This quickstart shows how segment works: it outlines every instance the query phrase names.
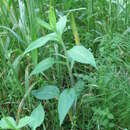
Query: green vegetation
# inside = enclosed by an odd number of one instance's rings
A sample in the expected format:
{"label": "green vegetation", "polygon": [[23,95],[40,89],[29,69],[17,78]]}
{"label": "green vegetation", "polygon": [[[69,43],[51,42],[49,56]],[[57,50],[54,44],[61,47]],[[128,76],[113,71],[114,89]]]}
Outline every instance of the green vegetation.
{"label": "green vegetation", "polygon": [[46,0],[0,0],[0,82],[0,129],[5,130],[5,129],[20,130],[20,129],[27,130],[31,129],[34,130],[103,130],[130,130],[130,0]]}

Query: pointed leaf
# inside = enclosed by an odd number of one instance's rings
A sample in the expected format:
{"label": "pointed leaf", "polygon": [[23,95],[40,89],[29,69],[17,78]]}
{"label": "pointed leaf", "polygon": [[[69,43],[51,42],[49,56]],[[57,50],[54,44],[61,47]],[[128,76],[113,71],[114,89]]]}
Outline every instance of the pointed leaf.
{"label": "pointed leaf", "polygon": [[49,86],[45,86],[40,88],[37,90],[33,90],[32,93],[35,97],[42,100],[46,100],[54,98],[58,98],[59,96],[60,91],[59,90],[56,86],[50,85]]}
{"label": "pointed leaf", "polygon": [[67,114],[73,103],[76,98],[76,94],[74,88],[70,88],[72,89],[65,89],[61,94],[59,98],[58,106],[58,110],[60,122],[60,126],[62,124],[64,119]]}
{"label": "pointed leaf", "polygon": [[56,28],[56,18],[54,9],[51,5],[50,7],[49,14],[49,20],[51,28],[55,30]]}
{"label": "pointed leaf", "polygon": [[24,54],[25,54],[31,51],[40,47],[44,45],[49,41],[57,41],[57,38],[56,33],[52,33],[50,34],[49,34],[38,39],[29,44],[29,45],[25,51]]}
{"label": "pointed leaf", "polygon": [[0,26],[0,28],[4,29],[8,31],[13,34],[16,38],[16,39],[22,43],[24,43],[24,42],[21,38],[17,33],[12,30],[14,29],[11,29],[6,26]]}
{"label": "pointed leaf", "polygon": [[67,18],[66,16],[64,16],[60,17],[60,18],[56,25],[57,31],[58,31],[61,36],[62,34],[63,33],[66,26]]}
{"label": "pointed leaf", "polygon": [[31,118],[28,116],[24,116],[26,117],[21,118],[17,127],[18,129],[23,127],[27,125],[28,124],[29,124]]}
{"label": "pointed leaf", "polygon": [[45,28],[49,30],[51,30],[51,28],[49,24],[43,20],[42,20],[39,18],[37,18],[37,20],[38,24],[39,24]]}
{"label": "pointed leaf", "polygon": [[30,128],[34,129],[34,130],[41,125],[44,120],[45,114],[44,110],[42,105],[40,104],[38,107],[33,110],[30,117],[31,119],[30,118],[30,123],[29,124]]}
{"label": "pointed leaf", "polygon": [[71,24],[73,33],[75,40],[76,45],[80,45],[80,40],[77,28],[76,24],[75,19],[72,13],[71,14]]}
{"label": "pointed leaf", "polygon": [[54,63],[54,59],[50,57],[48,58],[46,58],[46,59],[42,61],[38,64],[36,66],[32,72],[31,75],[34,75],[42,72],[50,68],[50,66],[51,68]]}
{"label": "pointed leaf", "polygon": [[94,59],[93,55],[89,50],[82,46],[74,46],[73,48],[68,51],[68,57],[72,59],[74,61],[75,61],[85,64],[89,64],[96,68],[97,68],[96,65],[95,59]]}
{"label": "pointed leaf", "polygon": [[14,61],[13,63],[13,67],[16,69],[23,57],[23,55],[19,55]]}
{"label": "pointed leaf", "polygon": [[11,117],[5,117],[1,119],[0,122],[0,128],[5,129],[12,129],[16,128],[16,124],[15,120]]}

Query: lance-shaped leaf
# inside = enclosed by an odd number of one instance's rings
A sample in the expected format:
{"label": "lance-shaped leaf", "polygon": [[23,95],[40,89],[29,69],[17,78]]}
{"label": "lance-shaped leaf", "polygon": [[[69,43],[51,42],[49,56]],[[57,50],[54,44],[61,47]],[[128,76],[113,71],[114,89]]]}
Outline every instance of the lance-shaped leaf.
{"label": "lance-shaped leaf", "polygon": [[80,45],[80,40],[77,28],[76,24],[75,19],[72,13],[71,14],[71,24],[73,33],[75,40],[76,45]]}
{"label": "lance-shaped leaf", "polygon": [[39,63],[40,64],[37,64],[31,74],[32,75],[38,74],[50,68],[50,66],[51,68],[54,63],[54,58],[48,57],[50,58],[47,58]]}
{"label": "lance-shaped leaf", "polygon": [[36,128],[40,126],[44,120],[45,114],[44,110],[42,105],[40,104],[38,107],[33,110],[30,117],[31,119],[29,120],[31,120],[29,124],[29,126],[33,129],[31,130],[36,130]]}
{"label": "lance-shaped leaf", "polygon": [[29,124],[31,118],[28,116],[26,116],[20,119],[17,127],[18,129],[24,127]]}
{"label": "lance-shaped leaf", "polygon": [[5,117],[1,119],[0,122],[0,128],[5,129],[15,129],[16,128],[16,124],[15,120],[11,117]]}
{"label": "lance-shaped leaf", "polygon": [[29,45],[25,51],[24,54],[25,54],[31,51],[40,47],[44,45],[49,41],[57,41],[57,37],[56,33],[52,33],[50,34],[49,34],[38,39],[29,44]]}
{"label": "lance-shaped leaf", "polygon": [[51,28],[49,24],[43,20],[42,20],[39,18],[37,18],[37,20],[38,24],[45,28],[49,30],[51,30]]}
{"label": "lance-shaped leaf", "polygon": [[71,89],[65,89],[61,94],[59,98],[58,107],[58,111],[59,115],[60,125],[62,124],[64,119],[67,114],[73,103],[76,98],[76,96],[75,89],[73,88],[69,88]]}
{"label": "lance-shaped leaf", "polygon": [[74,46],[73,48],[68,51],[68,56],[71,60],[79,62],[85,64],[89,64],[96,68],[97,68],[96,65],[95,59],[94,59],[93,55],[89,50],[82,46]]}
{"label": "lance-shaped leaf", "polygon": [[48,85],[50,86],[44,86],[40,88],[37,90],[33,90],[32,92],[33,96],[34,96],[38,99],[42,100],[46,100],[56,98],[60,97],[59,96],[60,92],[58,88],[59,87],[57,87],[53,85]]}
{"label": "lance-shaped leaf", "polygon": [[56,28],[59,34],[62,35],[62,33],[63,33],[66,26],[67,18],[66,16],[64,16],[60,17],[60,18],[56,25]]}
{"label": "lance-shaped leaf", "polygon": [[19,120],[19,124],[17,125],[16,126],[16,121],[12,118],[14,117],[5,117],[0,120],[0,128],[5,129],[10,129],[14,130],[15,129],[19,129],[23,127],[24,127],[29,124],[30,120],[30,117],[26,116],[24,117]]}

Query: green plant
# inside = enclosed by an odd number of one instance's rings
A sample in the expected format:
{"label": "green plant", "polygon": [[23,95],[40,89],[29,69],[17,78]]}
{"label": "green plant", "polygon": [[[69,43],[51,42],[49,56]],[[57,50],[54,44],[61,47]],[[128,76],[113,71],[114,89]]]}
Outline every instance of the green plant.
{"label": "green plant", "polygon": [[[50,17],[49,15],[50,25],[47,24],[48,23],[42,22],[42,24],[43,26],[48,29],[48,28],[54,31],[53,35],[47,40],[56,40],[59,44],[59,45],[63,47],[65,59],[66,59],[65,63],[68,69],[69,77],[70,75],[71,85],[67,87],[72,87],[67,89],[64,89],[60,96],[58,88],[54,88],[51,86],[43,87],[43,89],[41,88],[33,93],[33,96],[34,94],[36,98],[41,99],[51,99],[55,97],[59,99],[58,108],[59,117],[60,121],[60,125],[62,124],[64,119],[70,108],[76,100],[76,94],[74,85],[74,81],[72,71],[73,65],[74,67],[74,62],[78,61],[77,62],[85,64],[90,64],[96,68],[96,66],[95,61],[91,52],[82,46],[76,46],[71,49],[68,51],[67,51],[64,43],[62,37],[63,32],[66,25],[66,20],[67,22],[66,16],[59,17],[61,18],[59,20],[56,24],[55,15],[53,10],[51,7],[50,12]],[[50,60],[45,60],[39,63],[34,69],[31,74],[37,74],[42,72],[47,69],[46,66],[49,67],[50,67],[55,63],[53,59],[51,57]],[[43,46],[43,41],[39,42],[39,38],[38,40],[30,44],[28,48],[25,50],[25,54],[26,53],[35,49],[39,47],[39,46],[41,42]],[[55,94],[54,92],[57,90],[57,91]],[[47,95],[46,95],[42,93],[46,93]],[[37,41],[37,45],[35,44]],[[55,62],[59,62],[61,61],[57,61]],[[47,94],[48,92],[51,94]],[[50,96],[49,97],[49,98],[46,97]],[[45,38],[47,37],[46,35]],[[70,65],[71,62],[71,67]],[[47,25],[47,27],[45,26]],[[73,106],[75,107],[77,106]],[[77,108],[73,108],[75,109]]]}
{"label": "green plant", "polygon": [[[129,75],[130,69],[129,65],[130,31],[130,16],[128,12],[130,12],[130,0],[102,0],[98,1],[90,0],[63,0],[57,1],[47,0],[41,1],[43,0],[2,0],[0,3],[0,81],[0,125],[1,129],[11,128],[14,129],[27,129],[68,130],[72,129],[77,130],[91,130],[95,129],[112,130],[125,130],[130,128],[129,121],[130,123],[130,105],[129,101],[130,97],[130,91],[129,87],[130,81]],[[97,59],[95,63],[93,56]],[[97,70],[96,63],[99,66]],[[49,7],[51,11],[47,11]]]}
{"label": "green plant", "polygon": [[19,130],[27,125],[29,125],[30,128],[32,128],[32,130],[34,130],[39,126],[41,125],[44,119],[45,114],[44,111],[44,110],[41,104],[36,108],[34,109],[30,116],[26,116],[20,119],[18,123],[16,122],[15,121],[12,117],[5,117],[0,120],[0,127],[3,129],[8,129]]}
{"label": "green plant", "polygon": [[[49,24],[44,21],[40,20],[40,22],[45,28],[50,30],[54,32],[38,39],[30,44],[29,45],[26,50],[25,49],[24,55],[38,48],[43,46],[43,45],[47,44],[48,41],[56,41],[59,46],[61,46],[64,52],[62,55],[64,55],[65,59],[65,61],[58,60],[56,61],[51,57],[47,58],[36,65],[32,72],[31,73],[29,78],[31,79],[32,76],[37,74],[42,73],[53,66],[53,64],[57,64],[61,62],[65,62],[65,64],[67,67],[71,83],[70,84],[66,90],[65,88],[61,94],[60,95],[58,87],[50,85],[45,87],[40,88],[37,90],[33,90],[33,95],[37,98],[43,100],[51,99],[53,98],[57,98],[58,100],[58,111],[59,115],[60,125],[62,125],[64,119],[67,114],[72,106],[73,106],[73,116],[75,115],[76,109],[76,104],[77,96],[74,78],[72,72],[73,67],[74,69],[74,63],[77,62],[85,64],[89,64],[96,68],[96,64],[93,56],[91,52],[87,49],[81,45],[79,46],[74,46],[72,49],[68,50],[67,50],[62,38],[62,35],[66,26],[67,18],[67,16],[62,16],[60,17],[58,22],[56,24],[56,18],[53,7],[50,7],[49,20]],[[17,121],[17,125],[20,122],[19,117],[21,107],[20,106],[18,110]],[[73,122],[71,114],[69,114],[71,122]],[[30,126],[36,125],[32,123],[32,125]],[[19,127],[15,127],[15,129],[17,128],[21,128]],[[34,129],[37,127],[31,127]],[[79,86],[82,87],[84,86]]]}

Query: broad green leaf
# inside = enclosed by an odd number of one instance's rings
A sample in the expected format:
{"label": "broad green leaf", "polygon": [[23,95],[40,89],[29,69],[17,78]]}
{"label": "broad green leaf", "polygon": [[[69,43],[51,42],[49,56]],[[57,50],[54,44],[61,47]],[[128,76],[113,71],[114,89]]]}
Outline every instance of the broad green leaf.
{"label": "broad green leaf", "polygon": [[48,58],[46,58],[46,59],[42,61],[38,64],[36,66],[32,72],[31,75],[34,75],[42,72],[50,68],[50,66],[51,68],[54,63],[54,59],[50,57]]}
{"label": "broad green leaf", "polygon": [[64,119],[67,114],[73,103],[76,98],[76,96],[75,89],[73,88],[69,88],[71,89],[65,89],[61,94],[59,98],[58,107],[58,111],[60,122],[60,126],[62,124]]}
{"label": "broad green leaf", "polygon": [[59,34],[62,35],[62,33],[63,33],[66,26],[67,18],[66,16],[64,16],[60,17],[60,18],[56,25],[56,28]]}
{"label": "broad green leaf", "polygon": [[25,51],[24,54],[25,54],[31,51],[40,47],[44,45],[49,41],[57,41],[57,37],[56,33],[52,33],[50,34],[49,34],[38,39],[29,44],[29,45]]}
{"label": "broad green leaf", "polygon": [[79,62],[85,64],[89,64],[96,68],[97,68],[96,65],[95,59],[94,59],[93,55],[89,50],[82,46],[74,46],[73,48],[68,51],[68,56],[71,60]]}
{"label": "broad green leaf", "polygon": [[43,20],[42,20],[39,18],[37,18],[37,20],[38,24],[39,24],[45,28],[49,30],[51,30],[51,28],[49,24]]}
{"label": "broad green leaf", "polygon": [[31,118],[30,121],[29,125],[31,129],[32,128],[34,130],[41,125],[44,120],[45,114],[44,110],[42,105],[40,104],[39,106],[32,111],[30,118]]}
{"label": "broad green leaf", "polygon": [[28,116],[26,116],[24,117],[19,120],[19,124],[18,124],[17,128],[21,128],[27,125],[28,124],[29,124],[31,118]]}
{"label": "broad green leaf", "polygon": [[55,86],[51,85],[47,86],[45,86],[40,88],[37,90],[33,90],[32,93],[36,98],[43,100],[53,99],[54,98],[58,98],[60,93],[59,89]]}
{"label": "broad green leaf", "polygon": [[11,117],[5,117],[1,119],[0,122],[0,128],[5,129],[15,129],[16,128],[16,124],[15,120]]}

